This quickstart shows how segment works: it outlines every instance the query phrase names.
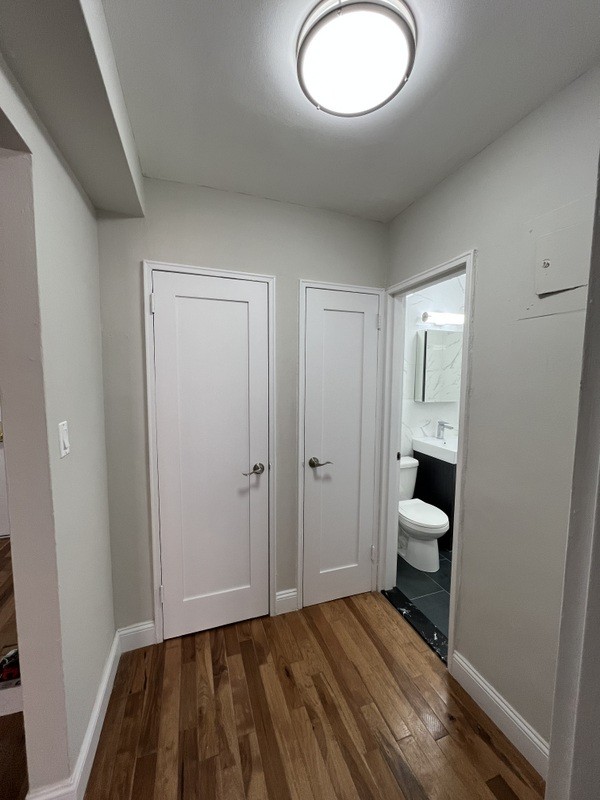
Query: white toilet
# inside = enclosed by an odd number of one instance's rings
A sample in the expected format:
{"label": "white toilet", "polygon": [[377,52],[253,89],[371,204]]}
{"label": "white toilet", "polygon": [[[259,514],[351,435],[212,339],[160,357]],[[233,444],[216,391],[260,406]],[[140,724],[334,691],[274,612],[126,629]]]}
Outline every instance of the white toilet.
{"label": "white toilet", "polygon": [[401,457],[400,464],[398,519],[398,554],[414,567],[425,572],[436,572],[439,568],[439,560],[438,539],[449,530],[449,520],[447,515],[436,507],[413,497],[419,461],[411,457]]}

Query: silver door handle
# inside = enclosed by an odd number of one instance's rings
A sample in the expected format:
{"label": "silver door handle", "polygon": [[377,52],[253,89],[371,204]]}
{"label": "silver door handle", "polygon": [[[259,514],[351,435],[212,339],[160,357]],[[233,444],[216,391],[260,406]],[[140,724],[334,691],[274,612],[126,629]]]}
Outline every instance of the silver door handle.
{"label": "silver door handle", "polygon": [[320,467],[324,466],[328,464],[333,464],[333,462],[331,461],[320,462],[318,458],[316,457],[311,457],[308,462],[310,467],[314,469]]}
{"label": "silver door handle", "polygon": [[242,473],[245,476],[249,476],[254,474],[259,475],[263,474],[265,470],[264,464],[260,463],[256,463],[250,472]]}

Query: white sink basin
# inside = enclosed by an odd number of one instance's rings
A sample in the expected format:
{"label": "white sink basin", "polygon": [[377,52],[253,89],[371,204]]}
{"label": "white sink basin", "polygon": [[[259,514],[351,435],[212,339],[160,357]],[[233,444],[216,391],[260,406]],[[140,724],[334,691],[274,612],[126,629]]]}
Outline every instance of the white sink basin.
{"label": "white sink basin", "polygon": [[431,437],[413,438],[413,450],[417,453],[422,453],[441,460],[451,464],[457,464],[457,459],[458,437],[454,436],[442,440],[435,437]]}

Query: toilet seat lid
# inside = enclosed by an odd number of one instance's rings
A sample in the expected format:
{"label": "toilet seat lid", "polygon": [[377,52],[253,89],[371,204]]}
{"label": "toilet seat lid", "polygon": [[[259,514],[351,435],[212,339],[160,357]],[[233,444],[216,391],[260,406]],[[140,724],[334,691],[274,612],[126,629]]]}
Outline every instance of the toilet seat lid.
{"label": "toilet seat lid", "polygon": [[446,514],[440,509],[419,499],[414,498],[409,500],[400,501],[398,505],[398,511],[400,519],[408,523],[416,524],[423,528],[432,530],[444,527],[449,524],[449,520]]}

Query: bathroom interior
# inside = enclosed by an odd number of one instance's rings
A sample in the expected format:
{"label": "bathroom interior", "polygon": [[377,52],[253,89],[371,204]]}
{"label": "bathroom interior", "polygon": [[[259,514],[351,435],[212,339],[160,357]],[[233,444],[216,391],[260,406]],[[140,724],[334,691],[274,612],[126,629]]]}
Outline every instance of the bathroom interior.
{"label": "bathroom interior", "polygon": [[465,305],[465,274],[460,274],[404,296],[405,318],[400,436],[398,495],[398,536],[396,586],[384,594],[443,661],[447,662],[449,626],[454,513],[460,420],[460,396]]}

